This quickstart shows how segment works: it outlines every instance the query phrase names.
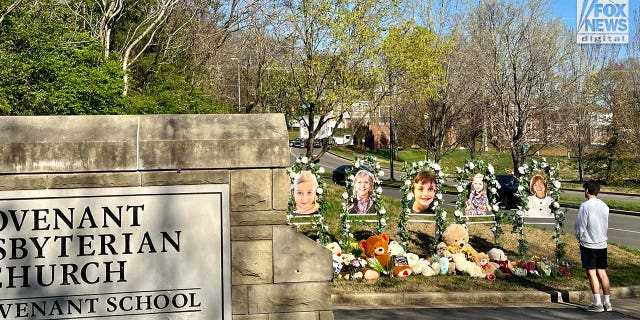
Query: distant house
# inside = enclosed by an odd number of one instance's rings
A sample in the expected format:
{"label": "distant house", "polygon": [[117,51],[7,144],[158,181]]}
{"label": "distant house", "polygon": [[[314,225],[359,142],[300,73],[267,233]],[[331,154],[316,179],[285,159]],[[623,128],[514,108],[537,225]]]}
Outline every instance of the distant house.
{"label": "distant house", "polygon": [[596,145],[604,145],[608,141],[610,137],[608,129],[611,126],[613,114],[611,113],[598,113],[593,115],[592,124],[591,140],[591,144]]}

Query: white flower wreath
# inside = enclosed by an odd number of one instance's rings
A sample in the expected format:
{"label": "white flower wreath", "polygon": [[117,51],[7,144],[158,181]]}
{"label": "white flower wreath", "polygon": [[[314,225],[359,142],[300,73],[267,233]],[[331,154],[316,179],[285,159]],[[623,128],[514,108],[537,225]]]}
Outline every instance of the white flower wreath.
{"label": "white flower wreath", "polygon": [[559,166],[550,166],[546,158],[542,157],[540,162],[532,158],[530,164],[525,164],[518,168],[519,175],[520,173],[518,190],[516,194],[520,201],[516,214],[512,216],[513,228],[512,232],[520,234],[518,250],[521,257],[525,256],[529,248],[528,243],[524,235],[524,222],[523,217],[525,212],[529,211],[529,203],[525,200],[530,195],[529,184],[534,173],[541,173],[548,178],[547,189],[547,195],[554,200],[550,208],[555,221],[554,235],[552,238],[556,244],[554,250],[556,254],[556,260],[560,261],[566,253],[566,243],[561,242],[561,237],[564,233],[565,210],[560,207],[559,200],[561,184],[559,180]]}
{"label": "white flower wreath", "polygon": [[473,160],[467,160],[463,168],[457,167],[456,170],[456,191],[459,193],[456,201],[456,209],[454,213],[454,218],[456,223],[465,224],[468,218],[464,213],[465,212],[466,202],[469,196],[469,191],[466,185],[468,183],[467,179],[475,173],[479,173],[483,175],[483,179],[487,187],[487,196],[489,200],[490,210],[495,213],[499,211],[499,200],[498,191],[501,187],[495,176],[494,167],[490,164],[485,165],[484,161],[472,159]]}
{"label": "white flower wreath", "polygon": [[[318,183],[318,187],[316,191],[316,200],[319,205],[318,213],[309,217],[313,219],[312,227],[316,230],[317,240],[318,242],[324,245],[328,244],[331,240],[329,236],[328,229],[324,221],[324,215],[327,210],[326,204],[324,200],[324,191],[326,188],[326,184],[320,175],[326,171],[319,164],[310,162],[306,156],[298,156],[293,166],[287,169],[289,177],[291,181],[291,188],[293,188],[293,182],[302,172],[308,170],[314,175]],[[291,220],[303,216],[295,215],[294,212],[296,208],[295,201],[291,193],[290,193],[287,212],[287,222],[289,225],[296,226],[296,224]]]}
{"label": "white flower wreath", "polygon": [[402,241],[402,245],[406,248],[410,236],[407,228],[409,217],[413,209],[409,207],[409,203],[413,200],[412,185],[414,177],[421,171],[428,172],[433,172],[436,177],[435,186],[435,195],[436,199],[432,202],[432,208],[434,212],[435,224],[436,224],[434,242],[432,245],[432,250],[440,242],[441,235],[446,226],[446,219],[447,213],[440,204],[443,200],[443,192],[444,174],[439,164],[429,160],[414,162],[410,165],[405,164],[403,168],[403,173],[401,179],[405,183],[400,187],[403,194],[402,205],[402,210],[399,216],[398,229],[399,237]]}
{"label": "white flower wreath", "polygon": [[469,196],[469,191],[466,186],[468,182],[467,179],[474,174],[480,173],[484,176],[482,180],[486,183],[487,195],[491,213],[494,217],[494,223],[491,227],[494,237],[495,245],[499,247],[499,236],[503,233],[502,226],[502,221],[503,215],[499,207],[499,198],[498,191],[501,187],[495,176],[495,170],[492,164],[486,164],[483,160],[469,159],[462,168],[456,166],[456,189],[457,193],[456,208],[454,212],[454,222],[460,224],[465,224],[469,220],[469,216],[465,215],[466,203]]}
{"label": "white flower wreath", "polygon": [[355,174],[364,167],[367,167],[373,176],[374,183],[371,187],[373,191],[370,197],[373,201],[373,205],[376,213],[377,223],[375,230],[377,234],[383,233],[387,226],[387,213],[381,195],[383,191],[381,184],[381,178],[384,174],[376,157],[370,156],[366,156],[363,158],[356,158],[352,164],[354,169],[345,171],[345,192],[341,195],[345,201],[342,203],[341,218],[341,246],[348,246],[353,236],[350,229],[352,222],[357,221],[357,217],[349,216],[349,209],[353,204],[353,189]]}

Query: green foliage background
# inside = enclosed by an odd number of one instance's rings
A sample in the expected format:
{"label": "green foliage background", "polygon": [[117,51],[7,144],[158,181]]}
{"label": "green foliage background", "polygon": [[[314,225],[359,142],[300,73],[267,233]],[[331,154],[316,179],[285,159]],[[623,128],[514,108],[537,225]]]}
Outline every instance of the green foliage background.
{"label": "green foliage background", "polygon": [[[132,73],[141,81],[132,81],[128,96],[123,96],[123,81],[122,60],[118,52],[112,52],[107,60],[103,56],[104,47],[65,5],[59,1],[43,0],[36,4],[24,3],[7,15],[0,25],[0,115],[57,115],[175,113],[218,113],[227,112],[220,101],[207,95],[192,85],[188,76],[179,70],[184,66],[173,64],[160,64],[154,57],[158,48],[150,47]],[[1,0],[3,10],[11,3]],[[146,70],[146,77],[138,77],[143,71]]]}

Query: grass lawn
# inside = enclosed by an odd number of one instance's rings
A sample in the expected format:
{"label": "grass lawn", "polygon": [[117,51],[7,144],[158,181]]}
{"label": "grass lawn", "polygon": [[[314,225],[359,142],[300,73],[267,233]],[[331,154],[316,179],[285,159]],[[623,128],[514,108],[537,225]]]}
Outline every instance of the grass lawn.
{"label": "grass lawn", "polygon": [[[566,261],[570,264],[570,276],[558,278],[548,277],[541,278],[527,277],[521,278],[515,277],[508,281],[502,280],[491,281],[483,279],[474,279],[467,276],[437,276],[433,277],[415,276],[404,278],[382,278],[375,282],[337,280],[333,282],[332,293],[381,292],[397,292],[494,291],[535,290],[539,291],[556,290],[588,290],[588,282],[584,271],[580,266],[578,243],[572,235],[566,234],[562,239],[567,245]],[[640,251],[613,245],[609,245],[609,275],[612,287],[640,285]],[[545,256],[554,259],[552,232],[531,226],[525,226],[525,233],[530,245],[529,255]],[[339,220],[343,188],[328,181],[325,199],[330,206],[325,218],[331,235],[335,238],[340,232]],[[433,242],[434,228],[432,224],[410,224],[410,230],[412,234],[408,250],[422,257],[432,254],[425,249]],[[493,245],[493,235],[487,225],[476,224],[469,225],[471,244],[477,251],[487,252]],[[401,201],[382,195],[389,217],[387,233],[392,239],[397,239],[397,230],[398,214],[401,209]],[[517,260],[517,234],[510,233],[511,227],[508,222],[503,225],[505,231],[500,240],[510,260]],[[351,225],[357,240],[361,240],[358,236],[366,233],[370,226],[363,225]],[[313,230],[303,227],[299,230],[313,238]]]}

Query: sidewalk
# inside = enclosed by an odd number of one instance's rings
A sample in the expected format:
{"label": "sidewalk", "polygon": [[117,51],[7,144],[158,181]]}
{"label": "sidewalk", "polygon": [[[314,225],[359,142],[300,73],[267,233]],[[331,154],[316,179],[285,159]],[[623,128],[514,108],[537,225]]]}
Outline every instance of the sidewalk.
{"label": "sidewalk", "polygon": [[379,308],[375,307],[362,310],[352,309],[333,309],[334,320],[377,320],[400,319],[410,320],[417,319],[423,320],[462,319],[487,320],[504,319],[524,319],[528,320],[571,319],[597,320],[622,319],[640,319],[640,298],[612,299],[613,312],[604,312],[598,313],[588,312],[583,309],[584,305],[580,305],[568,303],[538,303],[520,302],[516,304],[500,304],[468,305],[451,303],[443,305],[432,305],[405,307],[385,307]]}
{"label": "sidewalk", "polygon": [[[490,292],[436,292],[414,293],[380,293],[332,294],[332,302],[334,309],[353,308],[371,309],[373,307],[398,307],[433,306],[449,304],[455,301],[456,304],[467,305],[500,304],[537,303],[557,303],[588,304],[592,302],[592,295],[590,291],[558,291],[552,292],[530,291],[494,291]],[[640,300],[640,286],[633,286],[629,287],[611,288],[611,299],[637,298],[631,300]],[[640,304],[637,309],[640,313]]]}

